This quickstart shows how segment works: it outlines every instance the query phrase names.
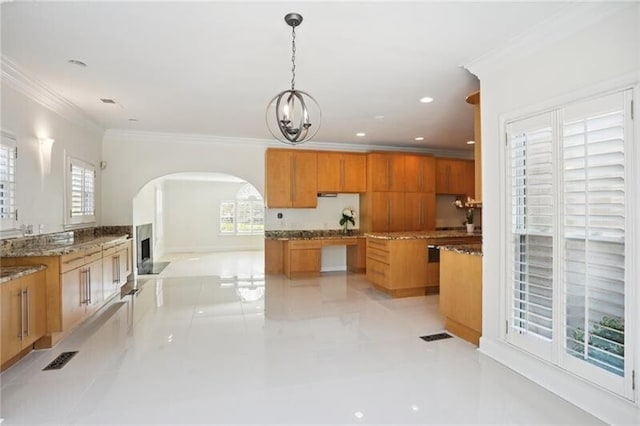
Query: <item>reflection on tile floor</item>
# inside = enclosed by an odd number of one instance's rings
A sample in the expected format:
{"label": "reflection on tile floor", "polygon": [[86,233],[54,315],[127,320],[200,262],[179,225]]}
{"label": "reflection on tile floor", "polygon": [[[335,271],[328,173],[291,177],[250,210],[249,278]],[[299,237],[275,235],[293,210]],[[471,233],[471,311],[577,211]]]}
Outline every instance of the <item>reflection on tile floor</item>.
{"label": "reflection on tile floor", "polygon": [[[437,296],[392,299],[372,289],[361,274],[331,273],[320,278],[292,281],[280,276],[264,276],[261,252],[174,256],[162,275],[139,279],[139,292],[107,307],[53,349],[35,352],[1,375],[1,415],[7,424],[147,424],[224,423],[291,424],[446,423],[597,424],[598,420],[476,351],[474,346],[455,337],[427,343],[418,337],[443,331]],[[61,371],[40,371],[63,351],[80,351]]]}

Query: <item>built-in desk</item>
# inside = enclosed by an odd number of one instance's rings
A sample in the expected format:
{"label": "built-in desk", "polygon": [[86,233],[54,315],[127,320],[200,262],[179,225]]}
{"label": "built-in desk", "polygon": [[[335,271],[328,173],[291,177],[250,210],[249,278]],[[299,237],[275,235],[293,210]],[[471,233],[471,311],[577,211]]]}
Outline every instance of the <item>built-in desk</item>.
{"label": "built-in desk", "polygon": [[366,265],[366,240],[363,235],[356,233],[349,233],[345,234],[340,231],[265,231],[265,273],[270,274],[284,274],[290,279],[319,276],[321,269],[321,255],[322,247],[341,245],[347,246],[347,268],[349,272],[364,273]]}

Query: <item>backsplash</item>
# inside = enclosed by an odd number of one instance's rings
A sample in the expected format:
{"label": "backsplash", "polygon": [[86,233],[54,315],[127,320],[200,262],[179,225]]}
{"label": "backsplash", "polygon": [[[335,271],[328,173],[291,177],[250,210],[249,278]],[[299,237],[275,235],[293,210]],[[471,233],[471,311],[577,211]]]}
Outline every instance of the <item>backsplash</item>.
{"label": "backsplash", "polygon": [[[356,222],[355,226],[349,225],[350,229],[359,229],[359,194],[339,194],[335,197],[319,197],[317,208],[271,208],[265,209],[265,230],[322,230],[341,229],[339,222],[343,209],[348,208],[354,209],[356,216]],[[282,220],[277,217],[277,213],[282,213]]]}

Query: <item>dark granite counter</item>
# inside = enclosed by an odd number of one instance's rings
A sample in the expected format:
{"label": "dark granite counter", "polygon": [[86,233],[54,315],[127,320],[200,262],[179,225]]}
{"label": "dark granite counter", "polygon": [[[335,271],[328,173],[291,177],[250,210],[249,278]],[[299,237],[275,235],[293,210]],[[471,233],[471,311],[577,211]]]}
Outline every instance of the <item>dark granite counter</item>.
{"label": "dark granite counter", "polygon": [[349,239],[356,238],[363,238],[365,235],[358,230],[349,230],[346,234],[341,230],[289,230],[285,231],[265,231],[265,239],[272,240],[302,240],[325,239],[338,239],[345,238]]}
{"label": "dark granite counter", "polygon": [[482,250],[482,244],[468,244],[464,245],[445,245],[437,247],[441,250],[451,251],[462,254],[481,256],[483,255]]}
{"label": "dark granite counter", "polygon": [[366,233],[365,236],[371,238],[390,240],[404,240],[427,239],[459,238],[468,237],[482,237],[482,232],[467,233],[466,231],[458,230],[437,230],[435,231],[423,231],[401,232],[378,232]]}
{"label": "dark granite counter", "polygon": [[9,266],[0,268],[0,284],[34,273],[46,269],[46,265],[34,265],[32,266]]}

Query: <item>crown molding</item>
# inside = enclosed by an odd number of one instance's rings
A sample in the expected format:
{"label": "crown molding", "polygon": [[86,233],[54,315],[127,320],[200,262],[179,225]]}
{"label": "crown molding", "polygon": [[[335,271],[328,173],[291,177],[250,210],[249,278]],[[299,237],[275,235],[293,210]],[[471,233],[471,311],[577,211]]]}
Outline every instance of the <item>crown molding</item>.
{"label": "crown molding", "polygon": [[[116,139],[130,142],[153,143],[182,143],[236,146],[240,145],[248,147],[275,148],[292,148],[291,146],[272,139],[266,139],[239,137],[233,137],[203,134],[198,134],[163,132],[141,131],[122,129],[107,129],[104,134],[103,141],[107,141]],[[451,157],[469,159],[473,158],[473,151],[440,149],[384,145],[338,143],[334,142],[312,141],[298,146],[294,149],[309,150],[340,151],[359,152],[364,153],[374,151],[387,151],[431,154],[438,157]]]}
{"label": "crown molding", "polygon": [[2,54],[0,58],[1,75],[0,75],[2,82],[13,88],[36,102],[66,119],[92,132],[103,134],[105,128],[84,113],[81,109],[46,85],[45,83],[32,76],[6,55]]}
{"label": "crown molding", "polygon": [[606,19],[611,15],[624,9],[636,7],[637,2],[570,2],[556,13],[547,19],[505,42],[500,46],[466,63],[462,66],[482,80],[486,75],[518,61],[535,53],[548,46],[598,22]]}

